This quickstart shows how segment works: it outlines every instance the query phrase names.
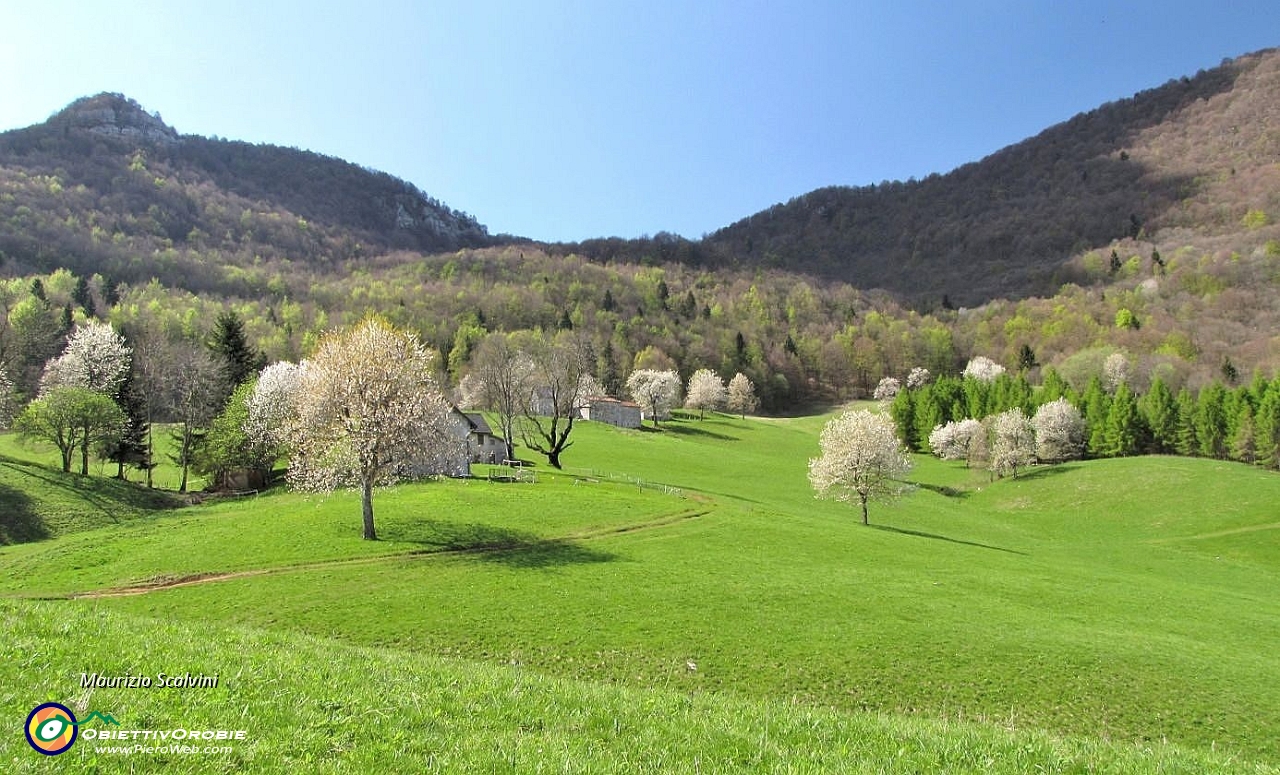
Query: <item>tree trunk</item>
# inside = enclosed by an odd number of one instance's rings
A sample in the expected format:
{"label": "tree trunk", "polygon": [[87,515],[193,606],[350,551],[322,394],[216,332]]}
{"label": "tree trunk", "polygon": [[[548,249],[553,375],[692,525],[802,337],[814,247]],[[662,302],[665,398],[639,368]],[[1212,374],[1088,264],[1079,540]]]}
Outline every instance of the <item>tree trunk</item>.
{"label": "tree trunk", "polygon": [[562,466],[559,460],[559,450],[554,450],[547,453],[548,463],[556,469],[561,471]]}
{"label": "tree trunk", "polygon": [[190,426],[184,423],[182,445],[180,453],[181,459],[181,473],[180,484],[178,493],[186,494],[188,481],[188,463],[190,455],[191,444],[190,437]]}
{"label": "tree trunk", "polygon": [[74,444],[60,448],[62,460],[62,469],[64,473],[70,473],[71,469],[71,460],[74,449]]}
{"label": "tree trunk", "polygon": [[371,478],[366,478],[362,483],[362,505],[363,527],[363,538],[366,540],[377,540],[377,536],[375,528],[372,500],[372,487],[373,483]]}
{"label": "tree trunk", "polygon": [[862,514],[862,523],[865,525],[869,525],[868,509],[868,499],[866,495],[861,495],[860,498]]}
{"label": "tree trunk", "polygon": [[89,455],[89,429],[86,427],[83,431],[81,443],[81,475],[88,475]]}

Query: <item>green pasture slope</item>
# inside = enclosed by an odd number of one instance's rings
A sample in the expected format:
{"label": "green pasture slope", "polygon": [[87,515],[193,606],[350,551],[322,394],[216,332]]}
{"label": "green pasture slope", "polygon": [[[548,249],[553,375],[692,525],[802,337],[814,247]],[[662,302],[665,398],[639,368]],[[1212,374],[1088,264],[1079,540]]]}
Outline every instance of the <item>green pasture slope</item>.
{"label": "green pasture slope", "polygon": [[[381,542],[360,542],[357,502],[347,493],[324,499],[285,493],[211,505],[1,549],[4,630],[16,633],[0,682],[2,712],[19,720],[40,700],[74,701],[148,723],[250,724],[255,739],[229,756],[190,764],[191,771],[272,769],[494,771],[1275,772],[1280,754],[1280,477],[1234,464],[1170,458],[1139,458],[1067,464],[996,483],[961,466],[917,457],[917,490],[892,506],[874,505],[867,529],[846,506],[813,500],[804,472],[825,417],[754,421],[716,417],[670,422],[659,433],[580,424],[561,476],[539,468],[538,483],[443,482],[399,487],[376,495]],[[205,694],[78,688],[81,671],[153,673],[160,669],[216,672],[235,681]],[[20,740],[0,740],[4,770],[34,770],[44,763]],[[72,754],[89,764],[92,751],[78,743]]]}

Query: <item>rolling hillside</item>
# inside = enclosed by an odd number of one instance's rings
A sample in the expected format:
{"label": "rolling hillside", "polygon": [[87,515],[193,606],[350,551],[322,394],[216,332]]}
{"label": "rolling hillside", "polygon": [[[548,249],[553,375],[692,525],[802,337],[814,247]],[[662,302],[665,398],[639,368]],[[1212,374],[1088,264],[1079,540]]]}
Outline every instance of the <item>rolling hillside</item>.
{"label": "rolling hillside", "polygon": [[[1242,769],[1279,760],[1276,687],[1256,677],[1277,672],[1275,513],[1280,477],[1241,465],[1192,459],[1134,458],[1045,467],[1014,481],[994,482],[960,465],[917,457],[916,491],[894,506],[876,505],[866,529],[844,504],[814,500],[803,473],[824,417],[761,421],[718,418],[673,421],[658,433],[582,424],[563,475],[541,472],[537,484],[494,484],[482,480],[402,486],[379,494],[383,543],[359,541],[357,502],[350,493],[322,499],[291,494],[184,510],[169,517],[0,550],[5,596],[53,598],[74,617],[102,614],[107,630],[138,618],[168,621],[172,640],[102,663],[104,669],[139,672],[184,652],[183,639],[233,621],[285,639],[303,635],[390,652],[429,673],[440,656],[493,677],[535,675],[616,687],[644,705],[670,697],[786,708],[784,719],[813,718],[821,752],[833,724],[888,718],[887,740],[874,733],[853,771],[930,769],[935,756],[963,771],[1092,768],[1107,771]],[[227,690],[187,709],[143,696],[103,694],[126,711],[162,721],[190,711],[208,715],[252,697],[257,719],[286,713],[253,688],[278,645],[244,656],[228,653],[175,661],[242,677]],[[582,712],[538,691],[483,727],[513,744],[533,739],[579,755]],[[390,693],[411,692],[402,712],[447,726],[478,695],[467,689],[445,702],[398,683]],[[332,729],[347,741],[340,750],[312,753],[336,767],[379,751],[346,712]],[[617,717],[619,750],[647,750],[670,730]],[[752,720],[743,728],[707,710],[716,740],[768,737]],[[1002,732],[1078,742],[1011,754]],[[61,657],[64,672],[39,685],[58,696],[66,676],[93,666]],[[730,772],[739,749],[725,742],[704,760]],[[766,768],[808,759],[784,750]],[[25,630],[33,627],[23,602],[12,615]],[[682,769],[684,759],[664,759],[654,770]],[[286,691],[314,698],[316,689],[299,686]]]}

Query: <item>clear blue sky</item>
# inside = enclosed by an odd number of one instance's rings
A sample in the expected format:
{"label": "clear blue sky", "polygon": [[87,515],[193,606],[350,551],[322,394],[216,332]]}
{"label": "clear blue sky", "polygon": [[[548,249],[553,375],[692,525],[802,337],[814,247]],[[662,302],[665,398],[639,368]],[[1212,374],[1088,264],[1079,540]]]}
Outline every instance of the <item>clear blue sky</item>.
{"label": "clear blue sky", "polygon": [[1238,2],[753,2],[416,2],[397,0],[350,2],[6,0],[0,8],[0,130],[39,123],[77,97],[107,91],[126,93],[181,132],[293,146],[337,156],[405,178],[453,207],[472,213],[492,230],[554,241],[674,231],[695,238],[773,204],[828,184],[860,185],[948,171],[1097,105],[1280,42],[1280,1]]}

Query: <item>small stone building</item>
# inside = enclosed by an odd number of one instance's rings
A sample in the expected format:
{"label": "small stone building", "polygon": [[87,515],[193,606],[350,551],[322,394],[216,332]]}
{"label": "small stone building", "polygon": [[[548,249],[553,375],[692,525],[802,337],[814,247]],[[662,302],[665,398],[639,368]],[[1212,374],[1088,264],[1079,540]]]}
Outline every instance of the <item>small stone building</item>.
{"label": "small stone building", "polygon": [[640,428],[642,420],[642,414],[641,407],[636,403],[620,400],[606,396],[594,396],[587,399],[581,411],[581,417],[585,420],[600,422],[623,428]]}

